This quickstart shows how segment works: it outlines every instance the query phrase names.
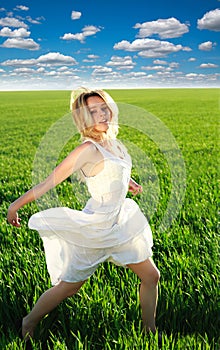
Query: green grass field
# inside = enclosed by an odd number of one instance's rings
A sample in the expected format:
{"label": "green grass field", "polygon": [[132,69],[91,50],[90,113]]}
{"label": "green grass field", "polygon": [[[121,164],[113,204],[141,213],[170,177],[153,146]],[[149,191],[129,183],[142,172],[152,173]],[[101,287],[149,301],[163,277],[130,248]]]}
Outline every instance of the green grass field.
{"label": "green grass field", "polygon": [[[174,188],[170,185],[171,175],[165,152],[161,152],[152,140],[143,133],[125,125],[121,126],[119,137],[133,145],[138,150],[134,160],[133,177],[140,182],[148,178],[148,168],[140,171],[138,163],[138,154],[139,150],[148,158],[149,170],[157,180],[150,188],[148,184],[140,183],[152,191],[152,202],[145,190],[142,197],[135,198],[145,214],[149,216],[154,238],[154,259],[161,272],[157,318],[157,327],[164,332],[162,350],[219,350],[220,346],[219,239],[217,220],[219,166],[218,162],[219,118],[220,95],[218,89],[147,89],[143,90],[108,90],[117,103],[125,103],[147,111],[158,118],[174,137],[184,160],[186,174],[185,183],[186,187],[182,205],[171,225],[165,231],[158,229],[167,207],[171,191],[178,198],[178,188]],[[36,231],[29,230],[27,226],[28,218],[39,209],[36,203],[32,203],[21,209],[22,227],[18,229],[8,225],[6,221],[7,209],[10,203],[32,186],[33,162],[41,140],[52,124],[68,113],[70,91],[39,91],[35,92],[0,92],[1,144],[1,185],[0,189],[1,207],[0,254],[0,320],[0,349],[25,349],[25,345],[18,337],[14,324],[15,320],[29,312],[42,292],[50,286],[41,239]],[[36,331],[36,339],[32,345],[35,350],[47,349],[120,350],[158,350],[156,337],[148,338],[141,333],[141,317],[138,296],[139,280],[129,271],[105,262],[96,272],[75,297],[65,301],[41,322]],[[76,194],[74,194],[72,182],[69,178],[57,188],[60,204],[78,209],[82,208],[84,196],[76,185]],[[78,143],[78,135],[74,135],[65,145],[59,155],[59,161]],[[141,122],[140,115],[136,115],[137,129]],[[157,207],[151,211],[151,203]],[[48,155],[52,151],[53,145],[48,150]]]}

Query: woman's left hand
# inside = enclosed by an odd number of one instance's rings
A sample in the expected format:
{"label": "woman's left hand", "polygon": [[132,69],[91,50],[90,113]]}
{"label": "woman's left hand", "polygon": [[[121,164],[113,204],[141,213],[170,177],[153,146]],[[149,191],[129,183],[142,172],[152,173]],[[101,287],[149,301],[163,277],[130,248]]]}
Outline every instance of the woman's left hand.
{"label": "woman's left hand", "polygon": [[21,219],[18,217],[18,213],[17,212],[13,210],[9,207],[7,217],[8,222],[12,225],[16,227],[20,227],[21,226],[20,223]]}
{"label": "woman's left hand", "polygon": [[134,195],[136,195],[143,192],[143,190],[142,186],[137,183],[132,179],[130,179],[128,191],[130,192]]}

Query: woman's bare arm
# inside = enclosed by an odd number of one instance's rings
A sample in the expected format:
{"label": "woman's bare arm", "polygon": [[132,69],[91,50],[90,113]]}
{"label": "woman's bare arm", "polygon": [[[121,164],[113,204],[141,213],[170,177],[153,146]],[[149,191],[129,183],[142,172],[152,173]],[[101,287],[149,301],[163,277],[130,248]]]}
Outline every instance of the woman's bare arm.
{"label": "woman's bare arm", "polygon": [[37,199],[50,190],[56,186],[70,176],[71,174],[79,169],[89,161],[95,157],[97,150],[94,145],[90,141],[82,144],[73,150],[53,171],[45,180],[32,188],[16,200],[9,206],[7,218],[8,222],[13,225],[19,227],[20,225],[20,220],[18,217],[17,211],[26,204],[31,202]]}

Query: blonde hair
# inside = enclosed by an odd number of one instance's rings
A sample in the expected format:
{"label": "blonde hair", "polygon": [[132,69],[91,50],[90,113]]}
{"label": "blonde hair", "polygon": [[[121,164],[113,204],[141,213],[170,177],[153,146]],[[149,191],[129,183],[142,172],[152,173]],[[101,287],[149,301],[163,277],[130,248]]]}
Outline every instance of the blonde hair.
{"label": "blonde hair", "polygon": [[[80,133],[83,140],[89,138],[90,138],[96,141],[102,141],[108,139],[116,139],[118,132],[118,109],[117,105],[109,94],[103,90],[90,90],[85,88],[81,88],[76,90],[72,91],[71,95],[70,104],[70,108],[72,112],[73,118],[77,128]],[[88,108],[87,103],[87,99],[93,96],[98,96],[105,102],[111,113],[111,121],[108,129],[106,133],[105,132],[101,133],[95,130],[94,125],[94,121],[92,116]]]}

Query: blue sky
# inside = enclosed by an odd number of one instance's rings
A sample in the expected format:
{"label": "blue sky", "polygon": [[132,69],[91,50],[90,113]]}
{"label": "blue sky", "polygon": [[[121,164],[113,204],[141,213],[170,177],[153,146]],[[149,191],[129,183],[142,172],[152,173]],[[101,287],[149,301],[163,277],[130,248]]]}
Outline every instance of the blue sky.
{"label": "blue sky", "polygon": [[170,0],[129,0],[125,1],[119,0],[108,1],[98,0],[55,0],[50,2],[45,0],[22,1],[2,0],[0,4],[0,90],[11,90],[72,89],[82,86],[94,88],[133,88],[176,87],[220,87],[220,45],[219,41],[220,23],[220,0],[185,0],[181,2]]}

